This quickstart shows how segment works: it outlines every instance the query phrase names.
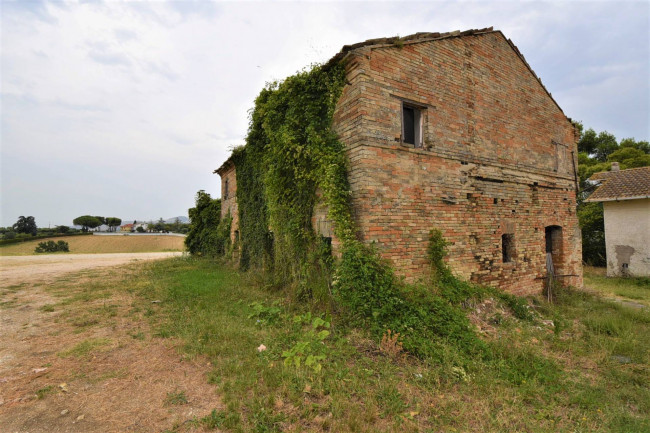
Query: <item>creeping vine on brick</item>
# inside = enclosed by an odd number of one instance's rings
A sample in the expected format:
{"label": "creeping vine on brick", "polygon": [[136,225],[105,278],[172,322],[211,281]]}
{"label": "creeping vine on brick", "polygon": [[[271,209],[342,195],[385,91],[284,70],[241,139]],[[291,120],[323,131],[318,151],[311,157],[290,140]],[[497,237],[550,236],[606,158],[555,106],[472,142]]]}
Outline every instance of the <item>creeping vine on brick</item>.
{"label": "creeping vine on brick", "polygon": [[[345,84],[345,67],[340,63],[328,68],[317,66],[288,78],[284,81],[271,83],[256,98],[245,146],[234,150],[232,158],[236,168],[242,268],[264,268],[279,286],[295,288],[294,299],[302,299],[306,294],[312,299],[327,299],[335,302],[343,317],[353,323],[365,326],[378,340],[388,329],[399,333],[404,349],[416,355],[431,356],[437,352],[441,341],[457,344],[469,353],[485,353],[485,344],[475,335],[461,306],[468,298],[481,297],[482,289],[456,279],[443,262],[447,245],[440,231],[432,230],[428,251],[437,289],[427,286],[417,288],[405,286],[396,278],[392,267],[374,248],[357,240],[350,205],[350,188],[347,177],[348,167],[345,148],[332,129],[334,110]],[[334,233],[341,244],[341,259],[335,262],[324,257],[321,239],[313,230],[311,220],[320,191],[334,226]],[[331,274],[335,276],[330,287]]]}

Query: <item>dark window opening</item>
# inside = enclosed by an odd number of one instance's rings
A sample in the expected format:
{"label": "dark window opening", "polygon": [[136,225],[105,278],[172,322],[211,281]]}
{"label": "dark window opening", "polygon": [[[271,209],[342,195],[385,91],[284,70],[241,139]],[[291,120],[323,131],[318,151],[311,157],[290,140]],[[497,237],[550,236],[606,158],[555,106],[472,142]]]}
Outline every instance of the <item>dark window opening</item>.
{"label": "dark window opening", "polygon": [[553,254],[554,256],[558,256],[561,252],[562,234],[562,228],[559,226],[546,226],[545,229],[545,239],[546,245],[545,252]]}
{"label": "dark window opening", "polygon": [[507,263],[512,262],[514,255],[514,234],[502,234],[502,259],[503,263]]}
{"label": "dark window opening", "polygon": [[234,240],[235,244],[238,244],[239,242],[239,232],[240,231],[236,230],[234,232]]}
{"label": "dark window opening", "polygon": [[410,144],[420,148],[422,144],[421,123],[421,110],[417,107],[404,104],[402,106],[402,142],[406,144]]}
{"label": "dark window opening", "polygon": [[493,204],[498,204],[498,198],[494,198],[493,200]]}
{"label": "dark window opening", "polygon": [[224,193],[224,199],[228,197],[229,191],[229,181],[227,180],[225,180]]}
{"label": "dark window opening", "polygon": [[415,118],[414,109],[410,107],[405,106],[403,110],[404,128],[404,142],[410,144],[415,144]]}

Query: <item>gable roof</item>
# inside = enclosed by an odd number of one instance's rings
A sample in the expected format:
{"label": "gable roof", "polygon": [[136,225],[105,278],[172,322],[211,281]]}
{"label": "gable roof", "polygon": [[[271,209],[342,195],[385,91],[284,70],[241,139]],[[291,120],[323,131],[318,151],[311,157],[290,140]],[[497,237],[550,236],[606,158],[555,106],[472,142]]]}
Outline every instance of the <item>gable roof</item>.
{"label": "gable roof", "polygon": [[590,197],[585,201],[590,202],[617,201],[650,198],[650,167],[642,167],[618,171],[602,172],[597,173],[590,177],[589,181],[600,181],[602,183]]}
{"label": "gable roof", "polygon": [[458,30],[450,32],[440,33],[420,32],[402,37],[397,36],[393,37],[379,38],[371,39],[350,45],[346,45],[342,47],[341,51],[331,58],[323,67],[328,68],[342,60],[351,52],[357,49],[367,47],[372,48],[380,48],[394,46],[400,46],[459,37],[475,36],[492,33],[500,34],[534,77],[545,92],[557,107],[565,116],[570,123],[573,120],[567,116],[537,75],[533,70],[515,44],[509,39],[499,30],[494,30],[492,26],[481,29],[471,29],[463,31]]}

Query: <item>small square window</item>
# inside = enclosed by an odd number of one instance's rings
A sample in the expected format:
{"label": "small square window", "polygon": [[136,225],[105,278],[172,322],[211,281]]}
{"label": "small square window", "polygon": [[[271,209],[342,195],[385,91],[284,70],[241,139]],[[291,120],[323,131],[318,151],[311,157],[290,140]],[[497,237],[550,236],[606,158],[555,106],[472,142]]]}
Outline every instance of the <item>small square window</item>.
{"label": "small square window", "polygon": [[402,142],[406,144],[410,144],[416,147],[422,147],[422,109],[416,106],[403,103],[402,106]]}

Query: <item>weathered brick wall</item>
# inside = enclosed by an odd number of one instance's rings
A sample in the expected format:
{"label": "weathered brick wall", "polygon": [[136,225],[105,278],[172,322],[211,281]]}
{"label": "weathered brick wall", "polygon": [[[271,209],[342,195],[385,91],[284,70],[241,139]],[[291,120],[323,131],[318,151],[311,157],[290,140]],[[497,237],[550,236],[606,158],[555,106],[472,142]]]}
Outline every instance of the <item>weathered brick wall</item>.
{"label": "weathered brick wall", "polygon": [[[576,214],[574,164],[576,151],[574,128],[500,32],[388,47],[361,48],[350,53],[347,65],[349,82],[338,105],[334,127],[348,147],[353,205],[362,240],[376,242],[384,256],[392,260],[398,272],[413,281],[425,276],[428,233],[433,226],[440,228],[451,245],[448,261],[456,273],[471,280],[500,287],[513,293],[532,293],[541,289],[545,266],[545,227],[553,225],[562,227],[560,254],[555,255],[557,274],[576,276],[563,278],[569,284],[582,286],[580,234]],[[422,105],[424,147],[420,149],[400,144],[402,100]],[[512,232],[516,243],[511,263],[502,263],[501,236]]]}
{"label": "weathered brick wall", "polygon": [[[229,212],[232,218],[233,218],[231,226],[231,241],[235,243],[235,232],[239,230],[239,220],[238,205],[236,199],[237,184],[236,181],[236,171],[234,165],[232,165],[224,171],[220,171],[221,181],[221,196],[222,200],[221,209],[221,217],[224,218]],[[226,194],[226,181],[228,185],[228,191]]]}

